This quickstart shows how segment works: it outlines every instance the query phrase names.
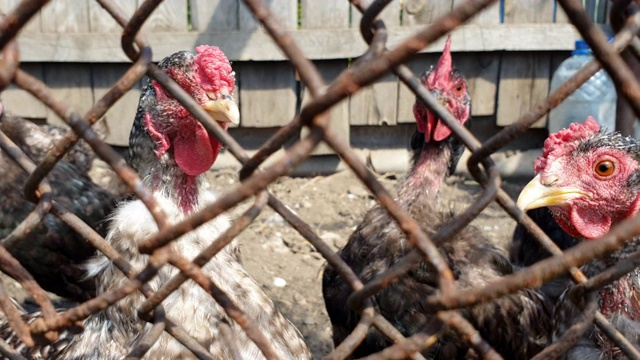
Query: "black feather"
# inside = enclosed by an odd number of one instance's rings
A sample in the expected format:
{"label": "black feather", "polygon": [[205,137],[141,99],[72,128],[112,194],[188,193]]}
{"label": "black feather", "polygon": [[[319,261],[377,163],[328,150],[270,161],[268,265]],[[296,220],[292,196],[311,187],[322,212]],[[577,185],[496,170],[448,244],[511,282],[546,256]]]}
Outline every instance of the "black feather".
{"label": "black feather", "polygon": [[[34,277],[44,289],[77,301],[83,301],[95,295],[95,284],[91,281],[83,281],[86,272],[78,266],[95,253],[95,248],[81,236],[55,216],[50,214],[24,237],[3,244]],[[77,216],[104,237],[106,231],[104,220],[115,207],[118,195],[93,183],[87,173],[95,156],[85,141],[79,141],[53,169],[47,177],[52,189],[54,200]],[[36,206],[25,199],[23,188],[28,176],[6,153],[0,152],[0,192],[4,198],[0,205],[0,234],[3,238],[11,233],[27,216]],[[40,162],[51,148],[67,134],[68,130],[50,125],[38,126],[26,120],[3,113],[0,119],[0,129],[36,163]]]}

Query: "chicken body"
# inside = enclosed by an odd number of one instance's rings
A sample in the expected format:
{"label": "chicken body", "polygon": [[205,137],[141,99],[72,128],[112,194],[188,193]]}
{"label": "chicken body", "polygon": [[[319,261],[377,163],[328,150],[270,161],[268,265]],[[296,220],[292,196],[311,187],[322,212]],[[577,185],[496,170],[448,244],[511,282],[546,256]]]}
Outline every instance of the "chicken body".
{"label": "chicken body", "polygon": [[[452,215],[438,212],[435,202],[442,183],[455,167],[461,146],[447,127],[418,101],[414,107],[418,129],[411,143],[414,151],[412,170],[399,189],[397,201],[414,218],[425,233],[434,234]],[[531,290],[524,290],[489,303],[478,305],[465,312],[465,316],[479,329],[482,336],[506,357],[514,359],[529,358],[547,344],[550,324],[550,311],[545,295]],[[377,205],[368,212],[339,254],[364,283],[387,270],[412,249],[404,233],[383,208]],[[425,298],[437,292],[437,275],[430,265],[422,262],[418,267],[377,293],[372,300],[378,311],[406,336],[419,332],[435,317],[425,305]],[[513,268],[504,254],[473,227],[467,227],[455,236],[440,244],[439,249],[451,268],[461,288],[481,286],[512,272]],[[422,77],[425,87],[440,97],[462,124],[466,124],[469,118],[470,100],[466,92],[466,84],[461,75],[452,69],[448,41],[438,65]],[[359,314],[347,307],[347,300],[352,290],[329,265],[323,275],[323,292],[326,307],[332,322],[334,342],[338,346],[355,327],[359,319]],[[453,359],[475,357],[467,343],[449,330],[424,355],[430,358]],[[379,351],[392,343],[373,327],[353,355],[359,357]]]}
{"label": "chicken body", "polygon": [[[551,256],[549,252],[543,248],[533,235],[528,232],[524,226],[518,223],[515,228],[509,254],[511,262],[517,266],[522,267],[526,267]],[[556,221],[551,212],[547,207],[542,208],[538,208],[527,211],[527,214],[550,238],[561,250],[565,250],[577,244],[579,240],[565,232]],[[552,302],[556,302],[560,296],[571,282],[569,276],[565,275],[546,282],[541,286],[541,290],[549,297]]]}
{"label": "chicken body", "polygon": [[[170,223],[176,223],[216,200],[215,196],[206,191],[207,183],[204,175],[216,159],[221,147],[217,139],[209,136],[202,125],[155,81],[150,81],[143,90],[130,138],[130,164],[150,188]],[[264,333],[280,359],[307,359],[311,357],[302,337],[294,326],[278,312],[273,303],[242,267],[236,243],[231,243],[201,268]],[[22,350],[23,354],[33,358],[43,353],[48,358],[71,359],[121,359],[126,357],[150,330],[150,325],[137,318],[137,309],[144,299],[141,294],[134,294],[85,320],[85,330],[77,335],[68,333],[51,346]],[[225,129],[229,122],[238,122],[238,107],[230,96],[235,84],[234,75],[226,57],[217,47],[199,46],[196,55],[182,51],[164,59],[159,65],[208,112]],[[218,359],[232,359],[232,347],[220,338],[219,323],[228,323],[232,330],[234,341],[241,356],[246,359],[263,359],[264,355],[237,324],[232,321],[214,299],[190,279],[162,303],[167,317],[179,325]],[[138,252],[138,245],[158,230],[152,216],[139,199],[121,204],[111,219],[107,239],[138,271],[146,265],[149,257]],[[226,217],[220,216],[177,240],[171,245],[176,252],[191,260],[214,241],[230,225]],[[99,295],[120,286],[128,280],[109,259],[101,255],[87,263],[88,276],[96,282]],[[164,333],[145,355],[144,359],[179,359],[196,357],[172,337]],[[156,291],[179,271],[166,264],[148,284]]]}
{"label": "chicken body", "polygon": [[[515,263],[523,266],[527,266],[551,256],[534,238],[521,224],[517,224],[514,232],[512,245],[510,249],[510,259]],[[566,233],[555,220],[551,211],[547,208],[538,208],[527,211],[527,215],[556,243],[561,250],[565,250],[573,246],[579,242],[579,239],[573,237]]]}
{"label": "chicken body", "polygon": [[[35,229],[20,239],[16,238],[5,241],[2,245],[8,249],[34,277],[44,289],[75,301],[83,301],[95,295],[95,284],[91,281],[84,281],[85,275],[80,265],[95,253],[95,248],[83,238],[54,215],[46,215],[43,221],[38,224]],[[97,185],[89,178],[88,173],[95,155],[83,140],[72,147],[65,157],[56,165],[47,177],[51,187],[55,201],[76,215],[103,236],[106,235],[105,218],[113,211],[120,196],[116,193]],[[0,150],[0,193],[2,197],[0,204],[0,238],[4,238],[11,233],[26,216],[35,208],[34,204],[26,200],[23,188],[29,176],[5,153]],[[65,129],[50,125],[39,126],[29,121],[3,112],[0,116],[0,130],[22,149],[29,158],[37,164],[41,162],[49,150],[69,132]],[[105,135],[106,129],[100,123],[95,126],[99,135]]]}
{"label": "chicken body", "polygon": [[[594,118],[589,118],[582,124],[575,124],[552,135],[546,140],[542,155],[536,162],[536,176],[523,190],[518,200],[518,205],[525,210],[548,206],[558,223],[566,233],[576,238],[591,241],[607,233],[610,228],[624,219],[637,214],[640,202],[640,144],[638,140],[615,133],[603,133]],[[596,295],[600,311],[611,322],[633,343],[640,347],[640,270],[636,269],[598,291]],[[574,348],[567,352],[565,359],[623,359],[625,355],[598,329],[592,327]],[[596,259],[580,268],[589,277],[597,275],[640,249],[640,239],[632,239],[620,250]],[[558,339],[577,318],[580,312],[567,297],[570,286],[562,295],[554,311],[554,339]]]}
{"label": "chicken body", "polygon": [[[257,323],[270,339],[281,359],[302,359],[307,347],[295,328],[275,308],[272,302],[244,269],[238,257],[237,245],[233,243],[222,249],[202,270],[238,305],[242,308],[250,319],[261,319]],[[214,299],[192,280],[188,280],[181,288],[170,295],[162,304],[168,318],[178,324],[208,350],[217,359],[232,359],[230,349],[220,338],[219,328],[221,323],[228,323],[232,327],[237,346],[243,359],[263,359],[262,353],[239,326],[230,320]],[[71,359],[122,359],[139,343],[150,328],[148,324],[137,319],[136,309],[145,300],[141,294],[136,294],[121,301],[85,322],[86,329],[63,357]],[[121,205],[111,220],[118,227],[113,227],[107,238],[118,252],[125,255],[136,269],[140,269],[146,264],[148,257],[138,254],[137,245],[158,229],[146,207],[139,199]],[[192,232],[183,236],[172,245],[174,250],[189,259],[193,259],[230,225],[227,217],[217,217]],[[98,292],[102,293],[125,283],[128,279],[106,257],[101,256],[88,263],[88,276],[96,276],[99,284]],[[159,359],[196,358],[171,336],[164,333],[144,358]],[[156,193],[155,197],[173,224],[180,221],[186,216],[171,199]],[[148,284],[154,289],[158,289],[180,271],[166,265]],[[216,200],[213,193],[202,191],[197,210]]]}

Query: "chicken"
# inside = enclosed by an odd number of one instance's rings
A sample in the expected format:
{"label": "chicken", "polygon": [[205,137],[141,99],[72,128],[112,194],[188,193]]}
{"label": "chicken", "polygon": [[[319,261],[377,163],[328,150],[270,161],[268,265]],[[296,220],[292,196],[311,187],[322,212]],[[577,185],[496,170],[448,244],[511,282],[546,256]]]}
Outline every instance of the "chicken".
{"label": "chicken", "polygon": [[[581,239],[595,239],[605,234],[617,223],[638,213],[640,206],[640,144],[638,140],[615,133],[604,133],[593,118],[589,117],[583,124],[574,123],[569,127],[549,136],[544,145],[543,154],[535,163],[536,176],[522,191],[518,199],[518,207],[528,210],[548,206],[561,228],[571,236]],[[640,269],[637,269],[597,291],[600,312],[638,347],[640,337]],[[566,359],[624,359],[620,350],[598,329],[592,327],[574,348],[567,352]],[[640,238],[628,242],[622,249],[592,261],[582,267],[582,271],[590,278],[640,249]],[[559,338],[578,316],[579,311],[566,296],[569,287],[561,297],[554,311],[554,339]]]}
{"label": "chicken", "polygon": [[[434,234],[452,215],[437,212],[437,195],[444,180],[453,170],[461,146],[448,127],[421,102],[417,101],[413,108],[418,130],[412,140],[413,162],[410,172],[398,192],[397,201],[418,223],[427,234]],[[531,290],[524,290],[488,304],[480,304],[465,312],[465,316],[479,329],[482,336],[508,359],[530,358],[547,344],[550,324],[550,311],[544,295]],[[354,271],[363,282],[367,282],[392,266],[412,249],[401,229],[381,206],[377,205],[367,212],[339,255]],[[432,267],[423,262],[415,269],[377,293],[372,299],[377,310],[406,336],[420,332],[435,315],[425,308],[424,298],[437,292],[437,275]],[[457,235],[440,245],[440,250],[456,277],[458,286],[464,288],[481,286],[514,271],[505,254],[473,227],[466,227]],[[470,101],[465,80],[459,72],[452,68],[449,39],[436,66],[421,77],[423,85],[434,94],[459,121],[466,125],[470,117]],[[333,329],[333,340],[336,345],[342,342],[355,327],[359,319],[359,314],[347,307],[347,300],[352,290],[328,265],[323,276],[323,295]],[[452,359],[474,357],[469,345],[454,332],[448,331],[424,355],[430,358]],[[361,357],[381,350],[392,343],[373,327],[354,353],[354,357]]]}
{"label": "chicken", "polygon": [[[550,256],[549,252],[543,248],[533,235],[529,233],[523,225],[517,223],[513,236],[509,254],[511,262],[520,267],[526,267],[531,265]],[[565,232],[556,221],[548,208],[544,207],[534,209],[527,211],[527,215],[540,227],[561,250],[565,250],[577,244],[578,240]],[[554,302],[559,298],[571,281],[569,277],[565,275],[546,282],[541,286],[541,290]]]}
{"label": "chicken", "polygon": [[[219,140],[211,136],[197,120],[153,79],[143,89],[130,138],[129,163],[152,190],[155,198],[172,223],[176,223],[216,200],[215,195],[205,190],[207,180],[205,175],[216,159],[221,148]],[[277,311],[273,303],[242,267],[236,245],[232,242],[202,268],[263,332],[280,359],[311,359],[307,347],[297,329]],[[138,319],[136,311],[144,299],[141,294],[134,294],[84,321],[85,330],[77,335],[67,334],[46,350],[44,357],[60,359],[122,359],[142,340],[150,325]],[[217,47],[203,45],[196,48],[197,55],[184,51],[178,52],[162,60],[159,65],[225,129],[229,122],[239,122],[238,108],[231,95],[235,86],[234,74],[227,58]],[[263,359],[263,354],[238,325],[229,319],[220,304],[190,279],[162,303],[167,317],[178,324],[218,359],[232,358],[232,347],[221,339],[219,324],[229,322],[239,354],[245,359]],[[138,271],[146,264],[148,256],[138,253],[137,245],[158,230],[152,216],[139,199],[120,204],[111,218],[107,239]],[[172,243],[173,249],[189,259],[193,258],[230,226],[227,217],[219,216]],[[121,285],[128,280],[105,256],[98,256],[87,263],[88,274],[98,285],[98,295]],[[146,355],[147,359],[195,358],[192,354],[170,335],[163,333]],[[166,266],[148,283],[155,291],[170,278],[178,273],[177,269]],[[22,349],[24,355],[37,356],[44,348]]]}
{"label": "chicken", "polygon": [[[75,301],[83,301],[95,295],[95,285],[93,281],[84,281],[84,271],[78,266],[93,255],[96,249],[82,237],[53,215],[46,215],[45,219],[23,238],[7,240],[2,243],[27,269],[44,289]],[[106,235],[104,220],[114,209],[119,195],[101,187],[92,182],[87,174],[95,157],[88,145],[83,140],[72,147],[65,157],[54,168],[47,178],[51,185],[55,201],[74,213],[102,235]],[[35,205],[25,199],[23,188],[29,176],[5,153],[0,151],[0,191],[2,198],[0,205],[0,238],[6,238],[33,209]],[[68,130],[50,125],[39,126],[27,120],[2,112],[0,116],[0,130],[22,149],[35,163],[41,162],[49,150],[67,134]],[[105,129],[101,123],[95,126],[99,134],[105,135]]]}
{"label": "chicken", "polygon": [[[525,228],[519,223],[514,230],[513,241],[510,251],[510,258],[513,262],[523,266],[528,266],[533,264],[550,256],[549,252],[545,250]],[[534,209],[527,211],[527,215],[556,243],[560,249],[565,250],[577,244],[578,240],[565,232],[556,221],[548,208],[544,207]]]}

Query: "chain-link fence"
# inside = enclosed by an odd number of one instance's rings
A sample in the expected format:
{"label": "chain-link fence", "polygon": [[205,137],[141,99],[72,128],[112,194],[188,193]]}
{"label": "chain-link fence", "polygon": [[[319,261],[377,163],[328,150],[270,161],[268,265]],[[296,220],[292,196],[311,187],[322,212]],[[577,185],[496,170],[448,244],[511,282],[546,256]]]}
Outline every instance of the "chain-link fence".
{"label": "chain-link fence", "polygon": [[[133,62],[130,68],[84,116],[72,111],[40,81],[20,69],[20,56],[15,40],[17,33],[47,1],[23,0],[0,23],[0,46],[3,50],[0,68],[0,83],[3,88],[12,83],[34,95],[74,130],[52,149],[41,163],[36,165],[1,132],[0,145],[30,176],[25,185],[25,192],[38,205],[32,214],[9,236],[21,236],[29,232],[49,213],[59,218],[112,260],[131,279],[127,283],[66,311],[57,313],[49,299],[27,271],[4,248],[0,246],[0,269],[19,281],[42,309],[42,317],[27,324],[7,296],[4,285],[0,280],[0,306],[18,337],[26,343],[33,343],[33,339],[54,340],[60,330],[75,324],[139,290],[148,298],[137,311],[158,330],[149,332],[145,344],[152,344],[164,329],[195,354],[202,354],[202,347],[176,324],[159,327],[168,322],[158,305],[188,277],[207,290],[265,354],[273,354],[260,329],[222,293],[210,290],[208,277],[199,269],[253,221],[265,205],[269,205],[318,250],[353,289],[348,304],[352,309],[361,309],[360,326],[327,357],[346,358],[366,335],[369,327],[374,326],[395,343],[384,352],[399,357],[420,358],[419,351],[429,344],[420,333],[406,338],[366,302],[368,298],[424,260],[432,264],[438,275],[439,292],[425,300],[441,322],[460,333],[482,357],[500,358],[458,310],[508,294],[569,272],[584,292],[602,287],[610,279],[632,270],[634,257],[617,265],[601,276],[587,279],[577,268],[590,260],[624,246],[626,240],[640,234],[640,218],[625,221],[599,240],[582,243],[564,253],[521,211],[500,186],[500,177],[490,155],[515,139],[603,67],[612,77],[620,94],[626,97],[636,114],[640,116],[640,84],[619,53],[627,47],[636,56],[640,56],[640,14],[625,15],[632,0],[617,0],[612,10],[612,18],[620,19],[615,40],[611,43],[585,13],[579,0],[558,0],[568,17],[591,47],[596,58],[542,102],[482,144],[449,113],[421,84],[416,75],[403,64],[419,51],[456,28],[496,0],[469,0],[406,39],[393,49],[386,49],[386,31],[384,23],[376,17],[390,1],[351,1],[363,14],[360,26],[363,38],[371,45],[368,52],[326,87],[317,70],[262,0],[245,0],[246,4],[295,67],[313,97],[289,123],[281,128],[251,157],[181,88],[151,61],[151,47],[136,33],[161,0],[146,0],[129,20],[110,0],[97,0],[123,28],[122,49]],[[427,236],[403,208],[398,205],[358,158],[351,147],[331,130],[328,109],[388,73],[393,72],[444,121],[472,152],[468,165],[469,171],[483,187],[483,191],[468,209],[455,217],[433,236]],[[175,225],[170,225],[161,208],[138,176],[111,147],[98,138],[91,127],[129,89],[145,74],[158,82],[202,123],[243,164],[238,187],[221,195],[217,201]],[[400,225],[414,249],[383,274],[364,285],[356,275],[306,223],[268,192],[267,186],[306,159],[320,142],[328,144],[348,165]],[[50,185],[45,178],[54,166],[80,138],[84,139],[101,159],[108,163],[151,212],[160,230],[139,246],[140,252],[151,255],[147,266],[138,273],[99,235],[77,216],[52,200]],[[459,231],[493,201],[536,236],[544,247],[555,256],[484,287],[461,290],[457,288],[451,270],[438,250],[438,244]],[[254,205],[192,263],[169,249],[171,241],[253,196]],[[581,321],[595,323],[629,358],[640,359],[640,352],[593,307],[588,307]],[[184,275],[177,281],[173,280],[159,292],[153,292],[146,284],[165,263],[177,267]],[[570,332],[541,353],[539,358],[553,358],[573,344],[580,335]],[[263,161],[299,133],[302,127],[308,127],[308,134],[287,148],[284,155],[270,166],[258,169]],[[8,358],[18,358],[14,349],[0,341],[0,352]]]}

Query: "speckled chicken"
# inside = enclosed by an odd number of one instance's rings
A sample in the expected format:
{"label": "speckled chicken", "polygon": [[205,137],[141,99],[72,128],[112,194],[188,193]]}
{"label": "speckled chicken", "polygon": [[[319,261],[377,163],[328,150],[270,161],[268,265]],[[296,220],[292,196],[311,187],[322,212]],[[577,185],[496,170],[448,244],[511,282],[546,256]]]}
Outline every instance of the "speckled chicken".
{"label": "speckled chicken", "polygon": [[[549,136],[544,145],[543,154],[535,163],[536,177],[524,188],[519,197],[518,204],[523,210],[548,207],[552,212],[558,224],[571,236],[583,240],[591,241],[607,233],[611,227],[623,220],[637,214],[640,207],[640,141],[630,137],[624,137],[618,133],[604,133],[594,119],[590,117],[582,124],[574,123],[569,127]],[[599,309],[633,344],[640,347],[640,268],[633,271],[597,292]],[[625,358],[619,349],[604,335],[594,327],[585,334],[578,344],[566,353],[566,359],[621,359]],[[632,239],[621,249],[584,265],[581,270],[588,276],[594,276],[640,249],[640,239]],[[567,299],[565,291],[554,311],[554,338],[558,339],[576,319],[580,311]]]}
{"label": "speckled chicken", "polygon": [[[397,201],[418,223],[427,234],[434,234],[452,215],[439,213],[436,206],[437,195],[444,180],[455,168],[461,146],[448,127],[421,102],[417,101],[413,108],[418,130],[412,139],[413,163],[410,172],[398,192]],[[529,358],[547,345],[550,321],[550,310],[544,295],[532,290],[524,290],[486,304],[477,305],[464,313],[468,320],[480,330],[480,334],[506,358],[513,359]],[[366,282],[388,269],[412,248],[400,228],[382,207],[376,205],[366,215],[338,255],[349,264],[362,281]],[[419,267],[388,286],[372,298],[374,305],[381,314],[406,336],[420,332],[434,316],[425,306],[424,298],[437,292],[437,274],[430,266],[423,262]],[[441,244],[439,248],[452,269],[459,287],[464,288],[482,286],[514,271],[504,253],[473,227],[466,227],[460,233]],[[421,77],[422,82],[461,123],[467,124],[470,117],[470,101],[465,80],[460,73],[452,68],[449,39],[438,64]],[[326,307],[332,323],[334,344],[338,345],[353,330],[359,319],[358,313],[347,308],[347,299],[352,290],[329,265],[323,275],[323,293]],[[468,344],[451,331],[447,331],[424,355],[429,358],[448,359],[474,358],[475,354]],[[372,327],[368,335],[352,355],[357,358],[379,351],[392,343]]]}
{"label": "speckled chicken", "polygon": [[[2,244],[22,263],[44,289],[76,301],[83,301],[93,296],[95,292],[95,285],[93,281],[83,281],[85,274],[79,265],[94,254],[95,248],[54,215],[47,215],[44,220],[32,231],[22,238],[10,239]],[[47,178],[50,183],[55,201],[78,216],[102,235],[106,235],[105,218],[114,210],[118,195],[97,185],[87,176],[95,155],[83,140],[72,147],[65,157],[54,168]],[[24,197],[24,188],[28,175],[4,152],[0,150],[0,193],[2,197],[0,203],[0,237],[5,238],[36,206]],[[24,119],[2,112],[0,119],[0,130],[22,149],[35,163],[41,162],[49,150],[67,134],[68,130],[52,125],[37,125]],[[106,128],[100,123],[95,127],[100,135],[106,135]]]}
{"label": "speckled chicken", "polygon": [[[217,197],[206,189],[205,174],[215,161],[221,148],[219,140],[209,135],[202,125],[155,81],[150,81],[143,90],[130,138],[130,164],[152,190],[155,198],[166,213],[171,223],[176,223],[214,201]],[[310,359],[310,354],[299,332],[276,308],[260,287],[245,271],[238,256],[237,244],[231,243],[202,268],[263,332],[280,359]],[[123,359],[142,340],[150,325],[138,319],[136,311],[144,299],[141,294],[134,294],[84,321],[85,330],[77,336],[68,335],[47,349],[43,357],[61,359]],[[211,115],[225,130],[229,122],[238,122],[238,109],[231,95],[235,86],[234,74],[227,58],[217,47],[203,45],[196,48],[196,54],[182,51],[165,58],[159,65]],[[231,347],[221,339],[219,325],[222,321],[229,324],[242,359],[263,359],[264,355],[237,324],[230,320],[214,299],[190,279],[162,303],[167,317],[179,325],[218,359],[232,359]],[[111,218],[107,240],[139,270],[146,264],[148,256],[139,254],[136,246],[158,230],[149,212],[140,200],[121,203]],[[224,216],[219,216],[172,243],[173,249],[191,260],[229,227],[229,220]],[[128,279],[106,257],[99,256],[87,263],[88,275],[98,283],[98,295],[121,285]],[[174,338],[164,333],[145,355],[145,359],[196,358]],[[155,290],[179,271],[166,265],[148,284]],[[31,358],[41,354],[45,348],[23,349],[23,353]]]}

